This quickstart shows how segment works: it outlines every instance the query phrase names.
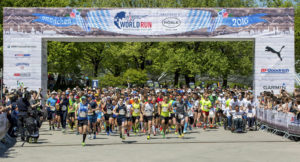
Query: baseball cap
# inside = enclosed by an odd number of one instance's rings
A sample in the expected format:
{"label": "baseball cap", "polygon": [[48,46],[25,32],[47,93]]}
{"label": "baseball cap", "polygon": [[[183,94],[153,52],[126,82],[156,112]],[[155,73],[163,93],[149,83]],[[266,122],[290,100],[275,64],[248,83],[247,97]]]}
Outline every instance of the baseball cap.
{"label": "baseball cap", "polygon": [[81,97],[82,100],[86,100],[86,97],[84,96]]}

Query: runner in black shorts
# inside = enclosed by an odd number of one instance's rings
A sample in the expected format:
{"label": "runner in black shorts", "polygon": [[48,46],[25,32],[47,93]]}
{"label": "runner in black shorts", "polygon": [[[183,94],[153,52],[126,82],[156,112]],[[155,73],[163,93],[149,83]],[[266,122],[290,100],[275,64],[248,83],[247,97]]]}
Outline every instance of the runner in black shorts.
{"label": "runner in black shorts", "polygon": [[113,120],[112,116],[113,112],[113,107],[112,102],[110,97],[108,97],[106,102],[104,106],[103,105],[103,109],[106,125],[106,131],[108,136],[111,132],[112,134],[112,128]]}
{"label": "runner in black shorts", "polygon": [[83,146],[85,146],[85,142],[88,125],[88,119],[87,115],[88,113],[89,105],[86,100],[87,100],[85,96],[84,95],[81,99],[82,101],[76,111],[76,115],[78,122],[78,127],[79,133],[83,135],[82,147]]}
{"label": "runner in black shorts", "polygon": [[145,115],[144,120],[145,124],[146,123],[148,130],[146,134],[147,134],[147,140],[149,140],[150,139],[151,129],[153,115],[154,107],[152,103],[152,97],[148,97],[148,102],[145,102],[145,103],[142,110],[144,115]]}
{"label": "runner in black shorts", "polygon": [[126,105],[124,103],[122,98],[120,98],[119,102],[120,103],[116,105],[113,111],[113,112],[117,117],[117,122],[119,127],[120,135],[120,139],[121,137],[124,141],[125,139],[125,135],[124,137],[125,131],[125,127],[126,115],[125,117],[126,113]]}
{"label": "runner in black shorts", "polygon": [[176,110],[176,117],[177,127],[179,134],[179,136],[180,138],[184,136],[183,133],[184,128],[184,124],[185,116],[187,116],[187,104],[183,101],[182,96],[178,96],[177,99],[177,100],[174,105],[174,106]]}
{"label": "runner in black shorts", "polygon": [[132,123],[132,113],[133,109],[131,103],[130,105],[129,99],[127,99],[125,104],[126,106],[126,120],[125,124],[126,128],[126,133],[128,137],[129,135],[129,133],[131,129]]}

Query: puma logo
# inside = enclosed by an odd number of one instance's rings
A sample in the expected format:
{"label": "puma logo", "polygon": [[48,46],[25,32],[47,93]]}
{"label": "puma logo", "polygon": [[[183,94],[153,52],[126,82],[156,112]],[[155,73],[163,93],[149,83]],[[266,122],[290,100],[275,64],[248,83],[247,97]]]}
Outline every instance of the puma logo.
{"label": "puma logo", "polygon": [[276,51],[272,48],[268,46],[267,46],[265,50],[265,51],[273,53],[278,55],[277,56],[280,58],[281,62],[282,60],[281,53],[282,49],[286,46],[282,46],[279,52]]}

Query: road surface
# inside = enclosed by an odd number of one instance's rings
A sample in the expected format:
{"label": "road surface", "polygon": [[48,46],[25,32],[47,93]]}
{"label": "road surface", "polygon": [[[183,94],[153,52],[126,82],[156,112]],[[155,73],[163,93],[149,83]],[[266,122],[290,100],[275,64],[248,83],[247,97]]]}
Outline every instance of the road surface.
{"label": "road surface", "polygon": [[116,161],[124,162],[147,161],[165,161],[180,162],[184,161],[188,162],[201,161],[240,161],[269,161],[300,162],[300,142],[295,142],[288,140],[276,135],[261,131],[255,131],[242,134],[234,134],[229,131],[225,131],[222,129],[215,129],[203,131],[202,129],[194,129],[190,134],[186,134],[183,139],[178,138],[176,134],[168,134],[164,140],[161,136],[152,137],[148,142],[145,136],[134,136],[128,137],[124,142],[120,139],[118,134],[111,136],[107,136],[103,134],[97,136],[97,139],[92,140],[86,139],[87,146],[83,147],[81,145],[82,136],[69,132],[64,134],[60,131],[49,131],[47,126],[42,126],[38,144],[31,144],[25,143],[22,148],[23,142],[17,142],[15,146],[9,149],[0,159],[1,162],[66,162],[70,161],[75,162],[83,162]]}

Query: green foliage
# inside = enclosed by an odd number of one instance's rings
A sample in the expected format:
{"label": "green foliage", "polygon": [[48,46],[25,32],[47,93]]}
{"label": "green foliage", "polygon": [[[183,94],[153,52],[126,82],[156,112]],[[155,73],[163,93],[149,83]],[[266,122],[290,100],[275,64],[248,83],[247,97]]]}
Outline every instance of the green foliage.
{"label": "green foliage", "polygon": [[147,80],[147,72],[144,70],[128,69],[123,75],[123,80],[126,80],[127,83],[139,85],[145,84],[145,83]]}
{"label": "green foliage", "polygon": [[113,76],[115,75],[110,74],[106,74],[106,75],[102,77],[98,77],[97,79],[99,80],[100,87],[107,87],[109,86],[116,87],[124,84],[124,82],[123,78],[119,76],[117,77]]}

